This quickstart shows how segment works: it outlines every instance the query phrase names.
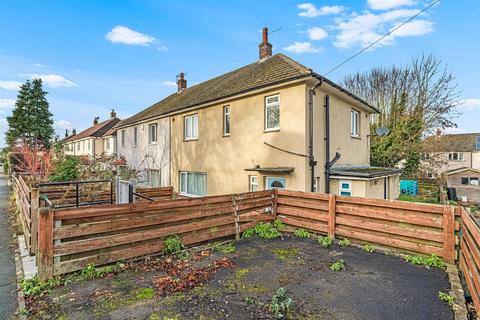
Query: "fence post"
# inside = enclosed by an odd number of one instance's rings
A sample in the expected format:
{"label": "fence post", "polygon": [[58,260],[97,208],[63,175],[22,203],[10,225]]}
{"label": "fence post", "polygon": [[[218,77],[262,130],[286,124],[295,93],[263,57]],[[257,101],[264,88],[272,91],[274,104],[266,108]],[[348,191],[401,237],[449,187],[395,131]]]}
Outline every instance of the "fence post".
{"label": "fence post", "polygon": [[31,191],[30,207],[31,225],[31,249],[32,253],[36,254],[38,247],[37,249],[38,237],[38,221],[39,199],[39,189],[37,188],[32,188]]}
{"label": "fence post", "polygon": [[328,236],[333,239],[335,238],[335,233],[336,215],[335,217],[336,211],[336,198],[335,194],[328,194],[328,200],[329,198],[328,207]]}
{"label": "fence post", "polygon": [[40,231],[38,234],[38,248],[37,252],[38,256],[38,273],[40,281],[45,281],[53,276],[53,209],[44,209],[38,211],[38,227]]}
{"label": "fence post", "polygon": [[240,240],[240,233],[241,233],[239,221],[238,209],[237,202],[235,196],[235,194],[233,194],[232,197],[232,201],[235,219],[235,240],[238,241]]}
{"label": "fence post", "polygon": [[278,199],[278,189],[273,189],[273,194],[272,209],[272,213],[274,216],[274,221],[277,217],[277,213]]}
{"label": "fence post", "polygon": [[443,257],[447,263],[454,263],[455,255],[455,230],[454,232],[455,224],[455,207],[445,205],[443,209],[443,239],[444,237],[443,244]]}

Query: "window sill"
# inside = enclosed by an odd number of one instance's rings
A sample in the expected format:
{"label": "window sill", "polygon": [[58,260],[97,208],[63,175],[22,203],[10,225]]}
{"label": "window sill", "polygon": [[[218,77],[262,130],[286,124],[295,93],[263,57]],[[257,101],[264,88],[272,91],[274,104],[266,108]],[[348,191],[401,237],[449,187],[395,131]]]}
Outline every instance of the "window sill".
{"label": "window sill", "polygon": [[194,141],[198,141],[198,138],[192,138],[190,139],[185,139],[182,141],[187,142]]}
{"label": "window sill", "polygon": [[181,192],[179,193],[178,194],[178,195],[191,198],[199,198],[203,196],[200,196],[192,194]]}
{"label": "window sill", "polygon": [[352,139],[361,140],[361,138],[362,137],[358,136],[351,135],[351,137]]}
{"label": "window sill", "polygon": [[280,128],[275,128],[277,129],[264,129],[264,131],[262,132],[266,133],[275,132],[279,132],[280,130]]}
{"label": "window sill", "polygon": [[225,138],[227,137],[230,137],[230,134],[225,134],[221,136]]}

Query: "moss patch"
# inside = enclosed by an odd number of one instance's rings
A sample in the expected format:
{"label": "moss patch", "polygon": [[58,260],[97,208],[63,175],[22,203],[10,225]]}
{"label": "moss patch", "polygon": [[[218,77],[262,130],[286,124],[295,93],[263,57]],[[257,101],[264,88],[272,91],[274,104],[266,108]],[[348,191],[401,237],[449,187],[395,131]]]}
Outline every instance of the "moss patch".
{"label": "moss patch", "polygon": [[153,298],[155,294],[155,290],[152,288],[143,288],[134,290],[135,292],[135,298],[139,300],[144,300],[151,299]]}

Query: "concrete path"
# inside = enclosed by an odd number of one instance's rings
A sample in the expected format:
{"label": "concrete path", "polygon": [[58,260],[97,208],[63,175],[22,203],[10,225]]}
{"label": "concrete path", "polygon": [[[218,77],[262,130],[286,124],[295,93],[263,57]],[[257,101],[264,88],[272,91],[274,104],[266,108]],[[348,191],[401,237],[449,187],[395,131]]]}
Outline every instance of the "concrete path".
{"label": "concrete path", "polygon": [[10,227],[8,214],[6,210],[8,206],[8,194],[7,177],[3,175],[0,175],[0,319],[11,319],[13,318],[17,308],[17,298],[16,275],[15,263],[13,246],[12,233]]}

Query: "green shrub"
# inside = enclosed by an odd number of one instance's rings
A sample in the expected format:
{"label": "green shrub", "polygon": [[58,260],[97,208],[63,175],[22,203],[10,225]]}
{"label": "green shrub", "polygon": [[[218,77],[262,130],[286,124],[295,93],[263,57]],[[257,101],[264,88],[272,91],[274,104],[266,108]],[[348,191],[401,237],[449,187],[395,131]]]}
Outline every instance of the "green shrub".
{"label": "green shrub", "polygon": [[49,177],[49,181],[69,181],[78,180],[80,175],[79,164],[80,166],[80,158],[73,156],[67,156],[59,162],[54,165],[53,173]]}
{"label": "green shrub", "polygon": [[285,228],[286,227],[284,223],[279,219],[275,219],[273,223],[273,227],[278,230],[281,230]]}
{"label": "green shrub", "polygon": [[180,238],[176,235],[175,236],[171,236],[164,240],[164,247],[163,252],[166,254],[176,254],[184,249],[184,246]]}
{"label": "green shrub", "polygon": [[325,236],[323,236],[325,237],[319,236],[317,240],[320,245],[325,248],[329,248],[333,243],[333,239],[331,237]]}
{"label": "green shrub", "polygon": [[414,264],[419,265],[423,265],[429,267],[433,267],[440,268],[444,269],[446,267],[444,262],[443,262],[441,258],[434,254],[432,254],[432,255],[428,257],[417,255],[413,256],[409,255],[404,255],[403,257],[405,261]]}
{"label": "green shrub", "polygon": [[456,299],[452,296],[446,293],[442,292],[438,292],[438,296],[441,301],[445,302],[451,307],[452,307],[455,300]]}
{"label": "green shrub", "polygon": [[273,297],[270,304],[270,310],[274,316],[278,319],[284,318],[290,309],[293,303],[293,300],[287,296],[284,288],[279,288],[276,292],[276,293]]}
{"label": "green shrub", "polygon": [[311,236],[311,235],[307,230],[301,229],[297,229],[294,233],[295,236],[302,238],[310,238]]}
{"label": "green shrub", "polygon": [[329,267],[331,271],[332,271],[336,272],[341,271],[345,269],[345,265],[344,260],[341,259],[335,262]]}
{"label": "green shrub", "polygon": [[271,239],[276,238],[281,236],[281,234],[275,226],[275,222],[273,223],[260,223],[255,226],[255,227],[245,230],[242,235],[242,238],[247,239],[256,234],[257,235],[262,238],[267,239]]}
{"label": "green shrub", "polygon": [[368,244],[365,244],[363,247],[363,251],[368,252],[366,253],[371,253],[375,251],[375,249],[372,245]]}
{"label": "green shrub", "polygon": [[349,247],[351,243],[350,240],[346,239],[343,239],[338,242],[339,246],[344,247]]}

